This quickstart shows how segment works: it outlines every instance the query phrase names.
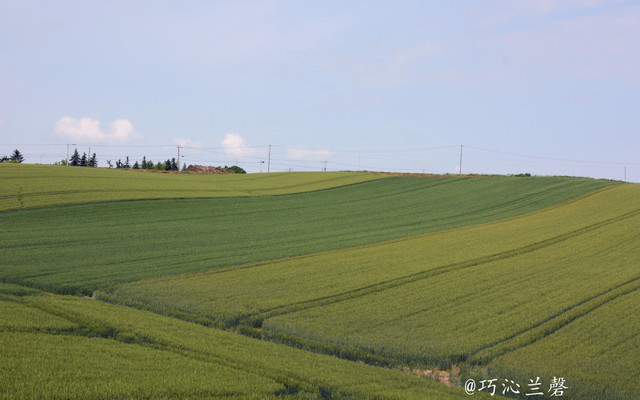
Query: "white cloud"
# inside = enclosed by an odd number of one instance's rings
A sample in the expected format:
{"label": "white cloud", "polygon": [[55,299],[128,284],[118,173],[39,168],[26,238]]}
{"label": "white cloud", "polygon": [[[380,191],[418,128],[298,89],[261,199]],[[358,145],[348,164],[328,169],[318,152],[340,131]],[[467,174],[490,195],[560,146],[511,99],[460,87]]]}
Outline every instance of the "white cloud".
{"label": "white cloud", "polygon": [[325,161],[335,153],[328,150],[312,150],[300,147],[292,146],[286,148],[286,153],[285,157],[292,160],[315,161]]}
{"label": "white cloud", "polygon": [[251,156],[255,156],[261,153],[261,151],[257,149],[246,146],[242,137],[238,134],[230,133],[226,135],[225,139],[222,143],[226,154],[231,157],[239,158],[240,157]]}
{"label": "white cloud", "polygon": [[138,136],[134,131],[133,126],[127,119],[119,119],[111,123],[108,131],[102,131],[100,125],[100,121],[89,118],[82,118],[78,120],[70,117],[63,117],[55,124],[55,132],[59,135],[72,140],[82,140],[96,142],[126,142]]}

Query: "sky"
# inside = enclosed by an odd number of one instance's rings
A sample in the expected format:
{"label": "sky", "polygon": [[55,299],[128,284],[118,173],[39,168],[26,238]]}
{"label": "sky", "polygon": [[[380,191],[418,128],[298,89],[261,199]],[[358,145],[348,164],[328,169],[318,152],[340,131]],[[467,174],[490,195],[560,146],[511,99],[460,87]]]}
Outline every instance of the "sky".
{"label": "sky", "polygon": [[9,155],[17,147],[29,163],[52,164],[66,158],[68,148],[96,154],[101,168],[120,159],[164,161],[181,153],[181,164],[238,165],[249,172],[361,170],[421,173],[456,173],[570,175],[640,182],[640,1],[594,0],[385,1],[166,1],[7,1],[0,1],[0,155]]}

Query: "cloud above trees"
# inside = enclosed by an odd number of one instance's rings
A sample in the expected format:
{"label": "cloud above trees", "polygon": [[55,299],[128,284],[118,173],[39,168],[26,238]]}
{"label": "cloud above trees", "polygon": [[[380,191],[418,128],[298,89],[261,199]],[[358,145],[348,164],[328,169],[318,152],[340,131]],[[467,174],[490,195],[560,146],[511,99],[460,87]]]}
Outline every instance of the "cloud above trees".
{"label": "cloud above trees", "polygon": [[89,118],[83,118],[77,119],[69,117],[62,117],[55,125],[55,133],[65,138],[78,141],[101,142],[107,143],[126,142],[138,137],[130,121],[126,119],[118,119],[109,124],[109,130],[103,131],[100,125],[100,121]]}
{"label": "cloud above trees", "polygon": [[246,145],[244,140],[239,134],[233,133],[228,133],[222,143],[225,152],[228,156],[237,158],[244,157],[249,157],[256,156],[264,152],[258,149],[249,147]]}

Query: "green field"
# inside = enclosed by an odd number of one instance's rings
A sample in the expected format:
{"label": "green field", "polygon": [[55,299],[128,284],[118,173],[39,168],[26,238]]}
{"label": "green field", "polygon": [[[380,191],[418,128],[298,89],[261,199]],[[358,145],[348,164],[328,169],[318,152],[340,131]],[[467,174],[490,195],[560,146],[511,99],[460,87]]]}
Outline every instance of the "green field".
{"label": "green field", "polygon": [[[347,173],[264,174],[212,176],[38,166],[0,167],[2,232],[0,238],[0,335],[5,346],[0,351],[0,398],[31,398],[46,392],[53,398],[163,398],[233,397],[238,398],[470,398],[460,387],[452,388],[412,375],[434,367],[451,372],[450,380],[461,387],[467,379],[496,379],[496,396],[475,392],[474,398],[495,398],[511,379],[520,385],[520,398],[550,398],[550,383],[555,376],[566,379],[565,399],[635,399],[640,397],[640,317],[636,310],[640,300],[640,186],[581,178],[543,177],[416,177]],[[526,396],[528,382],[537,378],[543,383],[545,396]],[[60,294],[90,294],[100,302]]]}
{"label": "green field", "polygon": [[[66,294],[90,294],[95,290],[135,280],[225,267],[339,249],[497,220],[527,213],[606,186],[611,183],[584,179],[543,178],[537,179],[507,178],[436,178],[391,177],[354,185],[355,178],[349,178],[350,185],[325,190],[279,196],[261,196],[233,198],[155,200],[82,204],[13,211],[1,214],[3,223],[1,251],[4,281]],[[283,175],[281,179],[289,176],[294,184],[302,180],[294,175]],[[342,175],[336,175],[335,185],[344,181]],[[275,180],[282,186],[286,186],[283,180]],[[146,174],[132,172],[132,177]],[[245,176],[237,176],[242,184]],[[274,179],[265,174],[266,181]]]}
{"label": "green field", "polygon": [[28,165],[4,163],[0,165],[0,181],[2,185],[0,196],[0,211],[53,206],[57,205],[145,199],[167,199],[237,197],[275,195],[280,195],[321,190],[384,178],[384,175],[353,173],[349,172],[305,173],[241,174],[217,175],[190,173],[179,174],[145,171],[39,165]]}
{"label": "green field", "polygon": [[362,398],[397,399],[464,399],[467,395],[461,390],[449,389],[437,383],[402,373],[351,362],[250,338],[133,309],[77,298],[38,295],[20,298],[9,296],[0,297],[3,318],[0,322],[0,399],[64,398],[85,399],[142,398],[148,399],[201,398],[271,399]]}
{"label": "green field", "polygon": [[[606,339],[591,342],[590,352],[597,351],[603,363],[609,363],[608,373],[596,374],[595,370],[575,376],[574,367],[593,359],[588,352],[581,356],[578,344],[561,335],[574,320],[589,326],[600,322],[597,310],[611,302],[633,297],[640,288],[640,229],[640,186],[626,185],[610,188],[561,205],[507,220],[384,243],[284,260],[189,275],[136,282],[119,287],[104,297],[167,314],[214,324],[260,326],[262,335],[278,341],[381,364],[450,367],[464,363],[492,366],[499,361],[503,375],[520,370],[519,377],[542,375],[550,379],[552,373],[570,376],[581,386],[572,392],[586,394],[599,389],[604,375],[611,385],[629,393],[640,393],[640,381],[628,372],[637,369],[639,320],[636,314],[622,322],[625,330],[619,331],[615,324],[600,327]],[[543,350],[537,350],[537,364],[528,354],[526,368],[519,357],[511,358],[508,354],[541,346],[541,339],[551,336],[565,343],[573,353],[567,363],[556,362],[551,372]],[[591,330],[586,328],[568,336],[573,339],[589,337]],[[619,362],[614,355],[620,352],[628,356]]]}

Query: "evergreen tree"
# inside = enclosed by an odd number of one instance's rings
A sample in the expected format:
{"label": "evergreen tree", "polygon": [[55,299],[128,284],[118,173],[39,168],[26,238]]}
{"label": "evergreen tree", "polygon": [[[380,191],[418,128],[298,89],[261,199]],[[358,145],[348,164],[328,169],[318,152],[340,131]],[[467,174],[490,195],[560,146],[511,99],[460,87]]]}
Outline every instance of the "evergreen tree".
{"label": "evergreen tree", "polygon": [[180,170],[179,169],[178,164],[177,166],[176,160],[177,159],[173,158],[171,160],[171,170],[176,171]]}
{"label": "evergreen tree", "polygon": [[141,164],[141,168],[144,169],[148,169],[147,166],[146,156],[143,156],[143,159]]}
{"label": "evergreen tree", "polygon": [[93,154],[89,160],[89,167],[97,167],[98,165],[96,154],[97,153],[93,153]]}
{"label": "evergreen tree", "polygon": [[15,149],[11,157],[11,161],[17,162],[18,163],[22,163],[24,160],[24,158],[17,148]]}
{"label": "evergreen tree", "polygon": [[80,166],[86,167],[87,165],[88,167],[88,159],[86,153],[83,153],[83,154],[80,161]]}
{"label": "evergreen tree", "polygon": [[167,159],[164,164],[164,170],[169,171],[172,169],[171,160]]}
{"label": "evergreen tree", "polygon": [[120,169],[123,168],[123,162],[122,164],[121,160],[120,158],[117,162],[116,160],[116,168]]}
{"label": "evergreen tree", "polygon": [[187,171],[187,168],[186,163],[184,163],[182,169],[182,171]]}
{"label": "evergreen tree", "polygon": [[127,156],[126,159],[125,163],[123,167],[123,168],[128,169],[132,168],[131,167],[129,160],[129,156]]}
{"label": "evergreen tree", "polygon": [[77,166],[81,165],[81,159],[77,150],[76,148],[70,160],[69,164],[72,166]]}
{"label": "evergreen tree", "polygon": [[136,170],[140,169],[139,163],[137,161],[133,164],[132,169]]}

